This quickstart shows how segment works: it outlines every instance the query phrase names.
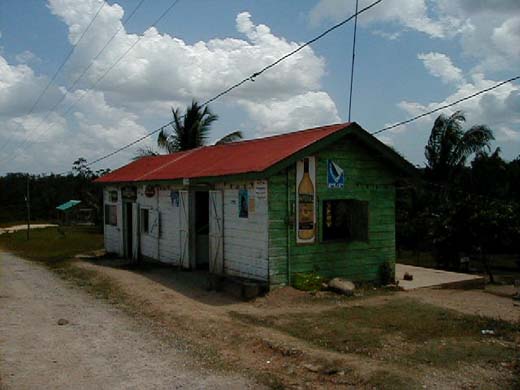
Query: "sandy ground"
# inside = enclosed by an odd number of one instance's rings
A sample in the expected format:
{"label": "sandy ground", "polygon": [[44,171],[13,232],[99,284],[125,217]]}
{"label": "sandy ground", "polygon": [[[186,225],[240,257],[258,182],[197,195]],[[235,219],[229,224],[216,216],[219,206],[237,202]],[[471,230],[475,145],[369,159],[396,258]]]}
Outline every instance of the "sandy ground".
{"label": "sandy ground", "polygon": [[458,311],[463,313],[495,318],[512,322],[516,322],[520,321],[520,301],[515,301],[510,297],[497,296],[484,290],[463,290],[435,289],[430,288],[414,290],[402,293],[427,303]]}
{"label": "sandy ground", "polygon": [[[165,327],[169,326],[196,342],[203,342],[215,346],[222,357],[233,364],[251,369],[267,375],[276,373],[291,388],[318,389],[349,388],[372,388],[367,382],[378,370],[385,370],[404,375],[413,375],[424,387],[436,389],[479,388],[480,384],[487,383],[487,389],[500,388],[501,381],[511,374],[490,368],[477,368],[469,365],[467,370],[449,371],[433,368],[420,372],[405,372],[399,367],[357,354],[347,354],[321,349],[269,327],[241,324],[229,315],[234,312],[262,317],[271,315],[308,312],[319,312],[343,306],[380,305],[401,297],[413,297],[432,304],[464,312],[517,321],[520,308],[515,306],[510,298],[498,297],[482,291],[423,289],[386,295],[368,296],[354,300],[336,299],[336,295],[329,293],[316,301],[306,293],[288,288],[281,288],[251,302],[242,302],[226,294],[204,290],[205,274],[197,271],[184,272],[169,268],[160,268],[143,271],[132,271],[90,262],[78,262],[77,266],[96,271],[108,277],[137,302],[142,302],[147,315],[158,319]],[[322,364],[326,367],[338,366],[348,373],[343,376],[316,374],[307,369],[308,364]]]}
{"label": "sandy ground", "polygon": [[[25,224],[21,225],[17,225],[11,226],[4,228],[0,228],[0,235],[7,233],[11,233],[22,230],[27,230],[27,226],[28,225]],[[31,231],[33,229],[38,229],[59,226],[55,224],[31,224],[30,227]]]}
{"label": "sandy ground", "polygon": [[[155,337],[134,320],[116,308],[94,298],[79,289],[70,287],[47,270],[40,266],[5,253],[0,253],[0,384],[7,389],[179,389],[240,389],[257,387],[253,383],[243,377],[224,374],[198,368],[193,356],[184,350],[181,344],[174,346],[167,344]],[[60,326],[57,322],[64,318],[70,323]]]}

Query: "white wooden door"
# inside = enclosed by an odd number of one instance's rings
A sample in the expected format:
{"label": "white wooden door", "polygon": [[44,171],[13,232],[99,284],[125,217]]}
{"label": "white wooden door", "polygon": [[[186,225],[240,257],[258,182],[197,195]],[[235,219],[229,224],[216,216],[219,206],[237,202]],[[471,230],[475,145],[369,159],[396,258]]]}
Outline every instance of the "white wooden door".
{"label": "white wooden door", "polygon": [[184,268],[190,268],[189,243],[189,225],[189,191],[179,191],[179,214],[180,246],[180,265]]}
{"label": "white wooden door", "polygon": [[223,273],[223,228],[223,196],[222,191],[209,191],[209,272],[219,274]]}

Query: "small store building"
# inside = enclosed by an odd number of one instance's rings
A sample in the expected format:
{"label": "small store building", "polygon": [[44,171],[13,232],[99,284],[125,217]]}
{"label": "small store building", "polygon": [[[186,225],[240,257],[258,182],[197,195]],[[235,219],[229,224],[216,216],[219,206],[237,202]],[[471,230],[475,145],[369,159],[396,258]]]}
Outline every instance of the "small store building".
{"label": "small store building", "polygon": [[382,264],[395,265],[395,203],[396,181],[401,177],[413,174],[415,168],[392,149],[382,143],[354,122],[327,126],[264,138],[199,148],[167,155],[144,157],[95,180],[104,186],[104,234],[106,251],[135,259],[152,259],[190,269],[207,268],[212,273],[255,280],[270,285],[290,284],[295,273],[315,272],[326,277],[340,276],[355,281],[373,281],[378,279]]}

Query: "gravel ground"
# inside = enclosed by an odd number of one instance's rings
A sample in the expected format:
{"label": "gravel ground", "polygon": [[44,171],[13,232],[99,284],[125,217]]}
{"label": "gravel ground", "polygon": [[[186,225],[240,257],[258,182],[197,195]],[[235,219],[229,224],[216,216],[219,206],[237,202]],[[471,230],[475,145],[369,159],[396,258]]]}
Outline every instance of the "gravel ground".
{"label": "gravel ground", "polygon": [[[179,389],[233,389],[256,388],[255,384],[243,377],[196,368],[197,364],[192,355],[178,347],[164,344],[143,326],[118,309],[92,297],[79,289],[71,287],[41,266],[6,253],[0,253],[0,383],[7,389]],[[61,319],[66,320],[64,325],[58,325]]]}

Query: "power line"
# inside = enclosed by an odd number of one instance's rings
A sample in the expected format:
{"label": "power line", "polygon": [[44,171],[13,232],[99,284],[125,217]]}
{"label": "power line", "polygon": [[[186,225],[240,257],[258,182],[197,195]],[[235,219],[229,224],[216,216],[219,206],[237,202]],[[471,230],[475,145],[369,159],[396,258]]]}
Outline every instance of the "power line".
{"label": "power line", "polygon": [[[103,0],[101,5],[77,41],[73,45],[64,59],[55,72],[53,76],[47,84],[31,107],[26,116],[31,114],[34,110],[40,101],[51,85],[56,79],[58,75],[63,68],[74,52],[77,46],[82,40],[86,33],[90,28],[96,19],[106,3]],[[4,150],[13,138],[11,138],[0,148],[0,152]]]}
{"label": "power line", "polygon": [[[513,81],[520,79],[520,75],[500,82],[491,87],[486,88],[448,104],[442,106],[401,122],[396,123],[392,125],[371,133],[372,135],[376,135],[402,125],[412,122],[421,118],[450,107],[500,87]],[[155,130],[139,138],[132,142],[121,147],[110,153],[92,161],[85,165],[89,166],[112,156],[138,143],[152,135],[160,131],[173,122],[172,120],[170,122]]]}
{"label": "power line", "polygon": [[500,87],[503,85],[514,81],[520,79],[520,75],[500,82],[491,87],[480,90],[479,91],[450,103],[444,105],[437,108],[400,122],[394,124],[371,133],[372,135],[376,135],[381,133],[403,125],[417,120],[421,118],[450,107],[490,91]]}
{"label": "power line", "polygon": [[[205,106],[225,95],[249,81],[252,81],[266,71],[272,68],[293,55],[327,35],[333,31],[347,23],[354,18],[370,9],[383,1],[384,0],[377,0],[340,22],[326,30],[314,38],[297,47],[297,48],[286,54],[275,61],[249,76],[238,82],[204,102],[201,107]],[[173,121],[169,121],[169,122],[156,129],[137,139],[103,156],[94,160],[85,166],[89,166],[106,159],[124,150],[125,150],[162,130],[173,123]]]}
{"label": "power line", "polygon": [[[108,46],[122,29],[132,18],[144,2],[146,0],[141,0],[128,16],[125,21],[123,21],[119,27],[115,32],[109,39],[97,54],[93,57],[88,65],[69,87],[65,89],[65,94],[55,104],[42,120],[39,123],[33,131],[36,132],[41,126],[57,108],[65,99],[69,93],[78,83],[88,71],[105,50]],[[27,137],[17,148],[23,148],[28,142],[30,137]],[[52,123],[43,131],[43,132],[47,131],[51,127]],[[69,109],[66,113],[70,112],[70,106]],[[103,0],[103,5],[106,4]],[[6,157],[3,161],[4,161],[8,158]]]}
{"label": "power line", "polygon": [[[356,40],[357,30],[357,15],[356,17],[354,23],[353,41],[352,52],[351,68],[350,81],[349,97],[348,114],[348,120],[350,123],[351,119],[352,96],[353,88],[354,71],[355,59]],[[357,14],[358,10],[358,0],[356,0],[356,4],[355,9]]]}

